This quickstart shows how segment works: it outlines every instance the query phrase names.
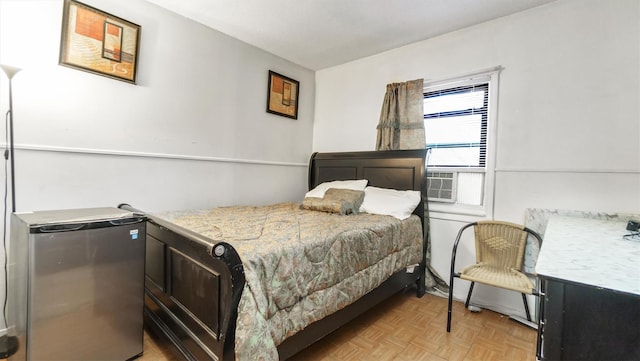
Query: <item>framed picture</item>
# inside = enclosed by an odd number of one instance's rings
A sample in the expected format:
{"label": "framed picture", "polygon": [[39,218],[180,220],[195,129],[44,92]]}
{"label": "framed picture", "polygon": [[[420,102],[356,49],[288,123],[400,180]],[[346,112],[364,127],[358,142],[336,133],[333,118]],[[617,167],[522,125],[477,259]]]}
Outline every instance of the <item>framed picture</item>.
{"label": "framed picture", "polygon": [[86,71],[135,84],[136,80],[138,52],[140,33],[140,26],[87,5],[73,0],[65,0],[64,3],[59,64],[65,66]]}
{"label": "framed picture", "polygon": [[297,119],[298,111],[299,82],[295,80],[277,73],[270,70],[269,73],[267,105],[267,112],[295,119]]}

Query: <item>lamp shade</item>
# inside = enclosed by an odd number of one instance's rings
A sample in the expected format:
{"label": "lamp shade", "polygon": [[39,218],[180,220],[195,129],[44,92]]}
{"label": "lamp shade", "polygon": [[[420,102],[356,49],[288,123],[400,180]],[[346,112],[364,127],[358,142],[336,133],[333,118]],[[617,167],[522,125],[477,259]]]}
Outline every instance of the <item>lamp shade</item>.
{"label": "lamp shade", "polygon": [[1,64],[0,63],[0,67],[4,72],[7,75],[8,79],[13,79],[11,78],[22,69],[15,67],[7,65]]}

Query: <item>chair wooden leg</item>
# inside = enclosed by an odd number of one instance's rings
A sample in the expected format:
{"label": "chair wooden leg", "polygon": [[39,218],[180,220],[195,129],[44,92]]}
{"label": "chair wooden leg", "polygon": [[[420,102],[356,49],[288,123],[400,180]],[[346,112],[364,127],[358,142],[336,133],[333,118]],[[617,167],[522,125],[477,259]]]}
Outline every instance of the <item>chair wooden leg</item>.
{"label": "chair wooden leg", "polygon": [[447,325],[447,332],[450,332],[451,327],[452,311],[452,307],[453,287],[454,278],[453,274],[450,278],[449,288],[448,303]]}
{"label": "chair wooden leg", "polygon": [[468,308],[472,293],[475,283],[476,282],[471,282],[471,283],[468,294],[465,304],[465,308]]}
{"label": "chair wooden leg", "polygon": [[525,310],[526,316],[528,321],[531,322],[532,320],[530,316],[528,304],[525,293],[522,293],[522,297]]}

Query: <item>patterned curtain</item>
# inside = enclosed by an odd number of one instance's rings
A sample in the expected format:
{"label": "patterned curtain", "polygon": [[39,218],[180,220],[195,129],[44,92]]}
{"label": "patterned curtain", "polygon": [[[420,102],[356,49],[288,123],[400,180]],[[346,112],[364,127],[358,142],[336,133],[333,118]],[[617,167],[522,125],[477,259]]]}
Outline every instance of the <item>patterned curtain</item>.
{"label": "patterned curtain", "polygon": [[419,149],[424,149],[426,145],[425,141],[424,120],[423,103],[424,99],[423,92],[423,78],[402,83],[393,83],[387,85],[378,126],[376,146],[376,150]]}
{"label": "patterned curtain", "polygon": [[[424,100],[423,89],[423,78],[402,83],[393,83],[387,85],[379,122],[377,130],[376,150],[421,149],[426,147],[423,104]],[[428,202],[425,202],[425,222],[424,229],[427,235],[427,247],[425,251],[426,259],[425,282],[426,287],[430,289],[438,289],[444,292],[449,292],[446,284],[430,265],[431,253],[430,223],[429,219]]]}

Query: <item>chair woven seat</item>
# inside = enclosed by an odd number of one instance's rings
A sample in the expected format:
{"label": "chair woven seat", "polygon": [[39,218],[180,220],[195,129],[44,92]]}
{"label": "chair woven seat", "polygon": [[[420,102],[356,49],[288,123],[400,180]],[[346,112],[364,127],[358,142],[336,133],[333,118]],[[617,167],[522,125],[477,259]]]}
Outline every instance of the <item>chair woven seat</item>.
{"label": "chair woven seat", "polygon": [[469,266],[460,271],[460,278],[463,279],[474,282],[478,282],[515,291],[522,293],[531,294],[534,288],[533,284],[525,274],[513,269],[506,269],[484,264],[476,264]]}

